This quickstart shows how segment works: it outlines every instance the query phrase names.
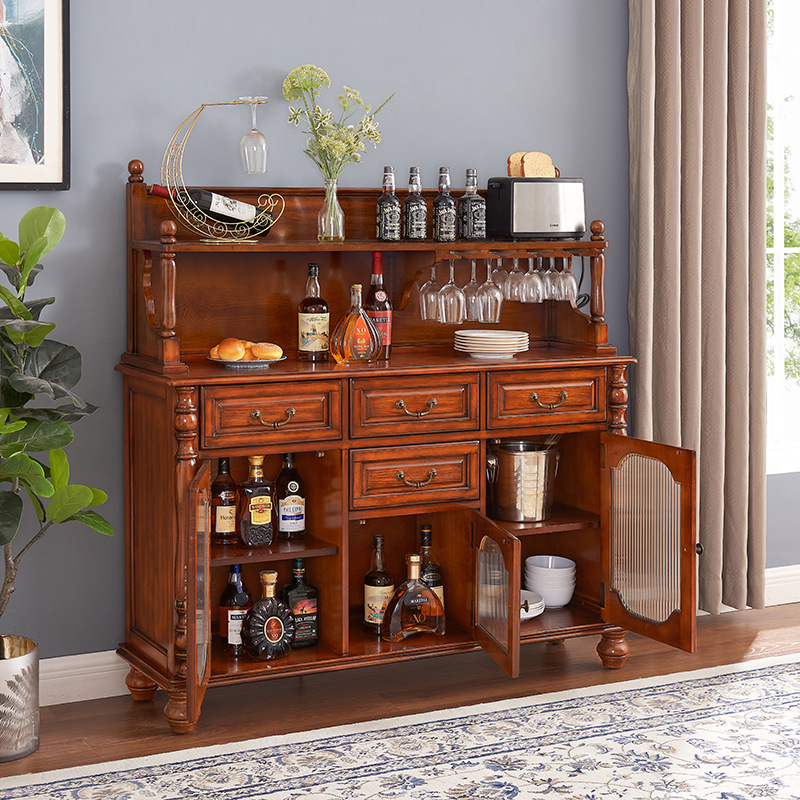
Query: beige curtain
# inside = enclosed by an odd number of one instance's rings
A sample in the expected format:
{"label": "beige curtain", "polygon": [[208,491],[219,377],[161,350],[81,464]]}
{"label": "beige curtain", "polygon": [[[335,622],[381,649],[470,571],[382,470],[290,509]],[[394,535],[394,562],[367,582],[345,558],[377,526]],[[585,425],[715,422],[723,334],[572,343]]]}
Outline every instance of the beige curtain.
{"label": "beige curtain", "polygon": [[699,560],[699,608],[718,614],[722,605],[764,607],[766,462],[766,0],[629,0],[630,277],[629,314],[631,348],[639,363],[632,369],[632,434],[683,446],[698,452],[698,530],[704,551]]}

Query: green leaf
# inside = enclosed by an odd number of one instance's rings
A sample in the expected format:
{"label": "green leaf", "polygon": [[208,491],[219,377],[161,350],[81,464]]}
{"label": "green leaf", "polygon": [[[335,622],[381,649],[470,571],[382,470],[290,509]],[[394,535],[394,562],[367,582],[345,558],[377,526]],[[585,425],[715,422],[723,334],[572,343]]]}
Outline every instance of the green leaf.
{"label": "green leaf", "polygon": [[25,490],[34,508],[35,512],[40,524],[45,521],[45,508],[41,498],[32,491],[30,487],[24,486]]}
{"label": "green leaf", "polygon": [[63,449],[57,448],[50,451],[49,456],[50,476],[52,483],[56,490],[68,485],[70,470],[68,459]]}
{"label": "green leaf", "polygon": [[24,429],[8,434],[0,434],[0,456],[6,457],[20,451],[33,452],[44,452],[68,445],[75,437],[70,425],[63,421],[47,422],[32,421],[27,424]]}
{"label": "green leaf", "polygon": [[81,522],[101,533],[108,536],[114,536],[114,529],[106,519],[96,512],[90,509],[84,509],[71,517],[69,521],[73,520]]}
{"label": "green leaf", "polygon": [[93,501],[93,491],[88,487],[76,484],[62,487],[55,491],[47,507],[47,517],[55,523],[63,523],[90,505]]}
{"label": "green leaf", "polygon": [[20,250],[17,243],[4,237],[0,241],[0,259],[4,263],[10,266],[15,266],[19,263],[20,255]]}
{"label": "green leaf", "polygon": [[13,407],[13,412],[16,416],[26,420],[36,420],[45,422],[49,422],[62,420],[68,423],[73,423],[83,417],[91,414],[98,410],[98,407],[88,403],[84,406],[79,408],[71,404],[67,404],[52,408],[41,408]]}
{"label": "green leaf", "polygon": [[10,543],[14,538],[18,530],[23,511],[23,499],[13,491],[2,491],[0,494],[0,545],[4,545]]}
{"label": "green leaf", "polygon": [[28,487],[36,494],[41,497],[51,497],[54,492],[54,487],[45,477],[43,468],[39,463],[23,453],[18,453],[0,463],[0,481],[11,481],[15,478]]}
{"label": "green leaf", "polygon": [[66,223],[64,215],[57,209],[45,206],[39,206],[28,211],[21,219],[19,225],[19,246],[21,251],[28,251],[40,238],[44,238],[46,242],[45,248],[40,255],[44,255],[53,250],[61,239],[65,231]]}
{"label": "green leaf", "polygon": [[17,321],[2,323],[10,340],[15,344],[25,343],[32,348],[36,348],[40,346],[48,335],[55,329],[56,323],[45,323],[29,320],[15,320]]}
{"label": "green leaf", "polygon": [[77,406],[84,406],[85,402],[69,390],[79,382],[81,375],[81,355],[75,347],[52,340],[45,340],[41,346],[30,351],[23,373],[15,373],[8,376],[8,382],[16,391],[34,394],[45,394],[52,398],[69,397]]}
{"label": "green leaf", "polygon": [[31,314],[22,302],[18,299],[16,295],[4,286],[0,286],[0,295],[16,318],[27,320],[33,318]]}
{"label": "green leaf", "polygon": [[90,487],[93,494],[93,500],[90,506],[98,506],[104,504],[108,499],[107,493],[102,490]]}

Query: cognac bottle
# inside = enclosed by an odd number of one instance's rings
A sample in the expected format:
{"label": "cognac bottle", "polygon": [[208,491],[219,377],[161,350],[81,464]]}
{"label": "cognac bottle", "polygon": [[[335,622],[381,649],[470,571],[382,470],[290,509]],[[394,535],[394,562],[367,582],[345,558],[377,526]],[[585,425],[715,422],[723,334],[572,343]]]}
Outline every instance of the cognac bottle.
{"label": "cognac bottle", "polygon": [[405,238],[409,240],[424,240],[427,236],[427,204],[421,193],[421,181],[418,167],[411,167],[410,172],[408,194],[404,201],[404,230]]}
{"label": "cognac bottle", "polygon": [[373,548],[370,567],[364,578],[364,625],[374,633],[380,634],[380,628],[384,610],[387,603],[394,591],[394,581],[385,564],[384,540],[382,535],[374,535],[373,540]]}
{"label": "cognac bottle", "polygon": [[486,203],[484,198],[478,194],[477,170],[467,168],[465,193],[459,199],[457,204],[458,226],[458,238],[466,240],[484,240],[486,236]]}
{"label": "cognac bottle", "polygon": [[224,545],[231,544],[237,541],[236,521],[237,487],[235,482],[230,475],[229,458],[219,458],[218,463],[218,470],[217,475],[211,485],[211,544]]}
{"label": "cognac bottle", "polygon": [[449,168],[440,166],[438,186],[439,191],[433,202],[433,239],[437,242],[454,242],[456,238],[456,204],[450,192],[450,179]]}
{"label": "cognac bottle", "polygon": [[383,252],[373,252],[371,284],[364,306],[366,312],[372,320],[381,336],[381,348],[378,359],[388,360],[391,346],[392,314],[392,305],[385,290],[383,280]]}
{"label": "cognac bottle", "polygon": [[243,582],[240,564],[233,564],[230,568],[228,583],[221,596],[219,606],[219,631],[221,639],[227,652],[237,655],[243,650],[241,634],[242,624],[247,612],[252,606],[251,595]]}
{"label": "cognac bottle", "polygon": [[395,590],[386,607],[381,625],[381,639],[391,642],[399,642],[411,635],[425,633],[441,636],[445,635],[445,618],[443,606],[435,592],[420,579],[420,555],[415,553],[407,555],[406,560],[408,567],[408,579]]}
{"label": "cognac bottle", "polygon": [[306,505],[304,485],[295,466],[293,453],[286,453],[283,458],[282,468],[275,482],[275,488],[278,524],[278,533],[280,538],[289,539],[300,538],[305,534],[306,524]]}
{"label": "cognac bottle", "polygon": [[376,238],[380,241],[399,241],[401,237],[402,206],[395,193],[395,178],[393,168],[385,165],[383,177],[383,191],[377,202]]}
{"label": "cognac bottle", "polygon": [[420,555],[421,559],[420,570],[420,578],[425,583],[435,592],[444,608],[444,596],[443,573],[441,566],[433,552],[431,544],[432,540],[432,526],[426,523],[421,525],[420,534]]}
{"label": "cognac bottle", "polygon": [[308,268],[308,275],[304,299],[300,302],[297,308],[298,320],[298,338],[297,359],[303,361],[328,361],[329,355],[329,320],[330,316],[328,303],[322,298],[319,281],[319,264],[309,263]]}
{"label": "cognac bottle", "polygon": [[275,529],[274,520],[274,484],[263,477],[263,456],[249,456],[249,476],[239,487],[239,533],[242,543],[248,546],[267,546],[273,543]]}
{"label": "cognac bottle", "polygon": [[293,648],[318,645],[318,603],[319,593],[317,588],[306,581],[304,559],[299,558],[293,560],[293,580],[281,588],[280,597],[294,617],[295,625]]}
{"label": "cognac bottle", "polygon": [[373,322],[362,306],[362,284],[352,284],[351,289],[351,305],[346,315],[337,325],[331,338],[331,354],[338,363],[357,363],[367,361],[375,361],[380,353],[381,345],[381,337]]}
{"label": "cognac bottle", "polygon": [[257,660],[273,660],[290,654],[295,628],[294,618],[285,603],[276,597],[277,572],[272,570],[264,570],[259,573],[262,589],[262,598],[255,603],[245,616],[242,628],[242,638],[246,653]]}

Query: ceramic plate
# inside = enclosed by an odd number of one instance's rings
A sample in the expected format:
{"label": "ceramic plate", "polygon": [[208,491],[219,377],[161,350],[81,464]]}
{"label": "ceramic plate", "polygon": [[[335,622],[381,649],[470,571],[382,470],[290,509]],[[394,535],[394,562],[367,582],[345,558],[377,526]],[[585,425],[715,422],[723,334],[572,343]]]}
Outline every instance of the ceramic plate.
{"label": "ceramic plate", "polygon": [[272,364],[285,360],[287,358],[285,355],[277,359],[260,359],[248,361],[234,361],[214,358],[209,355],[207,359],[215,363],[221,364],[229,369],[248,370],[266,369]]}

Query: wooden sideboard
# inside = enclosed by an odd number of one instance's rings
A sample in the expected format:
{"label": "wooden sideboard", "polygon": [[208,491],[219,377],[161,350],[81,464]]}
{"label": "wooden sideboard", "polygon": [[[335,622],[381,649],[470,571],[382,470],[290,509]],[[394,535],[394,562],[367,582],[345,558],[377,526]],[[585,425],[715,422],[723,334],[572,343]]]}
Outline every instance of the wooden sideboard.
{"label": "wooden sideboard", "polygon": [[[513,678],[519,671],[519,645],[595,634],[602,665],[621,668],[628,654],[624,631],[631,630],[691,651],[695,642],[695,468],[693,452],[627,437],[627,367],[634,361],[607,344],[603,288],[606,248],[602,222],[592,222],[590,238],[576,242],[381,243],[374,240],[376,190],[340,190],[349,238],[341,244],[318,243],[315,229],[321,189],[281,189],[287,208],[269,236],[256,242],[208,242],[177,224],[165,199],[149,194],[141,161],[130,162],[127,189],[127,350],[117,368],[124,376],[126,632],[118,653],[131,665],[127,684],[135,700],[151,700],[159,686],[169,694],[164,714],[174,732],[192,731],[208,687],[485,648]],[[531,350],[500,361],[475,359],[453,349],[454,326],[420,320],[416,298],[433,265],[457,257],[457,282],[466,283],[471,261],[501,253],[526,259],[530,253],[572,260],[573,270],[585,269],[588,314],[570,302],[504,303],[500,327],[529,332]],[[216,631],[216,609],[231,563],[240,563],[251,592],[258,593],[258,570],[268,565],[286,582],[295,557],[305,557],[308,577],[320,590],[320,644],[268,663],[225,654]],[[265,475],[275,477],[285,451],[292,451],[306,484],[308,525],[305,539],[275,542],[271,547],[215,546],[209,542],[209,494],[218,457],[228,457],[237,483],[245,478],[248,454],[265,455]],[[308,262],[319,263],[322,294],[330,304],[332,325],[346,312],[350,283],[369,282],[372,251],[383,251],[385,285],[395,308],[391,360],[354,366],[296,360],[296,305],[303,298]],[[363,576],[368,567],[373,534],[384,534],[389,568],[398,582],[405,578],[404,554],[415,550],[420,522],[430,522],[445,577],[447,633],[444,637],[416,636],[390,645],[361,626]],[[552,515],[541,523],[503,523],[487,516],[486,448],[493,439],[527,437],[561,433]],[[577,561],[576,593],[569,605],[521,622],[518,603],[525,557],[533,554],[559,554]],[[260,371],[232,370],[206,359],[210,347],[227,336],[280,343],[289,358]],[[503,613],[483,603],[478,566],[482,558],[501,559]],[[251,202],[264,190],[226,187],[217,191]]]}

